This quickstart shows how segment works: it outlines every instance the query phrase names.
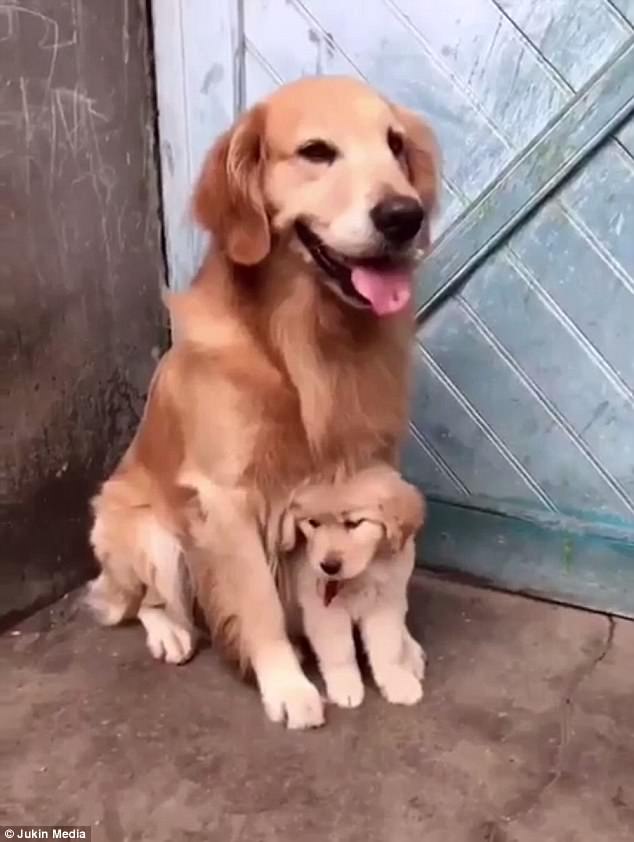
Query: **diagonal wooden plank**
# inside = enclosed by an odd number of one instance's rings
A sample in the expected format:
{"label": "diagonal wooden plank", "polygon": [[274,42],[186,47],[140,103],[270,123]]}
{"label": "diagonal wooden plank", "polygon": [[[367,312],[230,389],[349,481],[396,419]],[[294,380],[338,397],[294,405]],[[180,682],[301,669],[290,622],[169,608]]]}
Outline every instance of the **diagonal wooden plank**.
{"label": "diagonal wooden plank", "polygon": [[440,240],[425,263],[425,283],[419,287],[417,314],[421,318],[427,315],[464,282],[472,270],[494,250],[544,199],[550,195],[574,168],[634,111],[634,38],[632,38],[524,151],[511,162],[492,186],[483,193],[445,237]]}
{"label": "diagonal wooden plank", "polygon": [[608,0],[609,6],[621,14],[626,21],[632,26],[634,26],[634,0]]}

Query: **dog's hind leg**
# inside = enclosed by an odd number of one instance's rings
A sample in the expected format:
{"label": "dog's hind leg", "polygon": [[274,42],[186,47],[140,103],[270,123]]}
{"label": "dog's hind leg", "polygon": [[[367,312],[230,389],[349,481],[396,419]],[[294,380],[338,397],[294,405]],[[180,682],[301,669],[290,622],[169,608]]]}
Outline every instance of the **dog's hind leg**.
{"label": "dog's hind leg", "polygon": [[91,531],[90,540],[96,557],[102,569],[100,575],[87,585],[84,601],[98,622],[104,625],[114,625],[136,616],[143,596],[146,584],[139,574],[138,567],[133,558],[134,530],[129,518],[119,520],[107,509],[100,511],[97,504],[95,522]]}
{"label": "dog's hind leg", "polygon": [[145,551],[151,559],[149,566],[149,577],[151,581],[138,611],[138,617],[146,631],[148,647],[154,658],[178,665],[190,659],[195,650],[196,636],[193,620],[193,599],[182,547],[178,539],[157,522],[148,520],[143,527]]}
{"label": "dog's hind leg", "polygon": [[98,622],[107,626],[119,624],[126,619],[130,619],[136,615],[143,595],[143,586],[139,581],[137,587],[129,588],[120,585],[108,570],[102,570],[99,576],[88,584],[84,600]]}
{"label": "dog's hind leg", "polygon": [[146,631],[148,647],[153,657],[172,663],[182,663],[190,658],[195,648],[195,634],[187,574],[181,545],[177,537],[159,522],[149,506],[138,507],[122,505],[120,500],[114,506],[103,493],[95,504],[95,523],[91,533],[91,540],[96,556],[102,567],[102,572],[88,587],[85,601],[100,622],[106,625],[113,625],[132,617],[138,617]]}

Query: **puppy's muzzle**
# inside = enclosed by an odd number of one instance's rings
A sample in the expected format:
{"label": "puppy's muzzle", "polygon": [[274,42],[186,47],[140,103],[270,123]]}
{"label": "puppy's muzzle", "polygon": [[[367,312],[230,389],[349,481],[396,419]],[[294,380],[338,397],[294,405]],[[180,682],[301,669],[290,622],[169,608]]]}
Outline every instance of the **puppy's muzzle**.
{"label": "puppy's muzzle", "polygon": [[342,567],[342,562],[340,558],[333,556],[329,556],[322,561],[320,565],[322,571],[329,576],[336,576],[340,571]]}

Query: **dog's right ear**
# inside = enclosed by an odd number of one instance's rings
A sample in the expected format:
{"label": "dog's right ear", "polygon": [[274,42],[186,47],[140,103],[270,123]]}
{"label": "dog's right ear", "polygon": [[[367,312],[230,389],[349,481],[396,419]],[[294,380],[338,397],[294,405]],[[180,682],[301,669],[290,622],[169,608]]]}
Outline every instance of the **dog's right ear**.
{"label": "dog's right ear", "polygon": [[265,207],[262,187],[264,152],[263,139],[265,106],[259,105],[244,114],[230,131],[221,136],[207,157],[194,193],[193,204],[194,214],[199,224],[212,233],[217,248],[224,253],[235,263],[246,265],[254,265],[262,261],[269,253],[271,244],[269,223]]}

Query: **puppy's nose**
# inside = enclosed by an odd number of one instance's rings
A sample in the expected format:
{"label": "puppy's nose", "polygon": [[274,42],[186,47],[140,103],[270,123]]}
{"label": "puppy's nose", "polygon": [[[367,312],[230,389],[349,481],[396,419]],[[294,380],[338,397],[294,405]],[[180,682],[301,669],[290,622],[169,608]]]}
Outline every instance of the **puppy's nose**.
{"label": "puppy's nose", "polygon": [[320,566],[324,573],[328,575],[336,575],[341,570],[342,564],[341,560],[336,557],[328,557],[323,561],[321,562]]}
{"label": "puppy's nose", "polygon": [[388,242],[394,245],[401,245],[414,238],[420,229],[424,218],[424,209],[418,201],[410,196],[396,195],[384,199],[376,204],[370,211],[370,216],[375,227],[385,238]]}

